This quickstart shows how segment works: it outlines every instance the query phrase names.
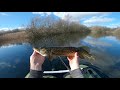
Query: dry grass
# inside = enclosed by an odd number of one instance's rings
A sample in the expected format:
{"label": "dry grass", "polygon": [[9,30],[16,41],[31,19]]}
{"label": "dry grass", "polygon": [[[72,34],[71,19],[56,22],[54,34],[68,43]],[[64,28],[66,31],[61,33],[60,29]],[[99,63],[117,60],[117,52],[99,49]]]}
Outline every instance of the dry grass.
{"label": "dry grass", "polygon": [[113,31],[114,36],[115,35],[120,36],[120,28],[116,29]]}
{"label": "dry grass", "polygon": [[0,36],[0,45],[8,44],[13,43],[17,43],[24,42],[28,41],[28,36],[25,31],[21,31],[21,32],[10,33],[4,34]]}

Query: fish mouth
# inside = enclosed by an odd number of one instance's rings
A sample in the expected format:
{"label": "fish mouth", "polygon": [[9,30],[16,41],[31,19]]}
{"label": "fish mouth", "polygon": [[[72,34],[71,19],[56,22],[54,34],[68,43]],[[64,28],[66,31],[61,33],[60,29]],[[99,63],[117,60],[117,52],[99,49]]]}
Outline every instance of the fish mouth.
{"label": "fish mouth", "polygon": [[39,53],[43,56],[49,56],[46,54],[42,54],[40,51]]}
{"label": "fish mouth", "polygon": [[41,50],[39,51],[38,49],[34,48],[32,49],[38,53],[43,56],[47,56],[47,54]]}
{"label": "fish mouth", "polygon": [[38,50],[35,48],[32,49],[38,53],[40,53],[39,50]]}

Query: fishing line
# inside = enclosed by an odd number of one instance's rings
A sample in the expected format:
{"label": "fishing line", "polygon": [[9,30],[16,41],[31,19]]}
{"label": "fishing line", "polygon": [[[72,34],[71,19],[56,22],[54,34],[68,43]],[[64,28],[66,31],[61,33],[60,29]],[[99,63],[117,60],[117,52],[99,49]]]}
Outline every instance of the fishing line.
{"label": "fishing line", "polygon": [[64,62],[60,56],[58,56],[65,67],[70,71],[70,69]]}

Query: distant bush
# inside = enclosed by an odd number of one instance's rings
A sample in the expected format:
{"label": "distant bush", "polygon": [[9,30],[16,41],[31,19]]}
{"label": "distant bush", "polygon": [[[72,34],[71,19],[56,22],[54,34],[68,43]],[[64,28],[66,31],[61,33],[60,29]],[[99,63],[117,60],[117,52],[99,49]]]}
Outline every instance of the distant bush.
{"label": "distant bush", "polygon": [[107,36],[112,35],[113,29],[107,27],[99,26],[92,26],[91,28],[90,26],[91,34],[89,34],[93,37],[98,38],[103,36]]}
{"label": "distant bush", "polygon": [[56,21],[53,17],[49,16],[48,16],[44,18],[38,17],[36,17],[32,18],[28,26],[27,27],[27,33],[30,37],[31,38],[35,39],[37,38],[41,38],[41,36],[51,35],[63,33],[77,33],[75,32],[80,33],[90,33],[90,29],[87,27],[77,22],[73,22],[69,21],[69,17],[67,20],[57,19]]}
{"label": "distant bush", "polygon": [[92,26],[94,27],[90,27],[92,33],[95,34],[107,34],[105,35],[110,34],[111,34],[112,30],[111,28],[100,26]]}

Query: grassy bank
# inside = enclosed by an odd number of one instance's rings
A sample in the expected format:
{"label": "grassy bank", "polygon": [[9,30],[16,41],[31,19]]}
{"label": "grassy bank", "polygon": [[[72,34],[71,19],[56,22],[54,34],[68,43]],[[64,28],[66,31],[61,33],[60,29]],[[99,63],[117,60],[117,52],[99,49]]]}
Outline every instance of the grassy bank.
{"label": "grassy bank", "polygon": [[116,36],[120,36],[120,28],[118,28],[114,30],[115,31],[111,33]]}
{"label": "grassy bank", "polygon": [[8,44],[12,43],[10,44],[15,43],[21,43],[19,42],[23,43],[21,42],[27,42],[28,40],[28,36],[25,31],[21,31],[21,32],[7,33],[3,33],[5,34],[0,35],[0,45]]}
{"label": "grassy bank", "polygon": [[99,26],[92,26],[94,27],[90,27],[91,32],[90,35],[96,38],[98,38],[104,36],[114,36],[118,38],[119,40],[120,38],[120,27],[116,28],[111,28]]}
{"label": "grassy bank", "polygon": [[111,35],[116,36],[117,39],[120,39],[120,28],[118,28],[114,30],[115,31],[111,33],[113,34]]}

